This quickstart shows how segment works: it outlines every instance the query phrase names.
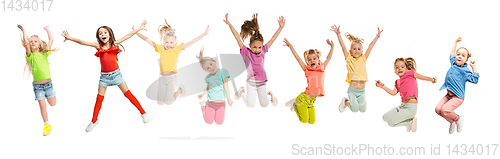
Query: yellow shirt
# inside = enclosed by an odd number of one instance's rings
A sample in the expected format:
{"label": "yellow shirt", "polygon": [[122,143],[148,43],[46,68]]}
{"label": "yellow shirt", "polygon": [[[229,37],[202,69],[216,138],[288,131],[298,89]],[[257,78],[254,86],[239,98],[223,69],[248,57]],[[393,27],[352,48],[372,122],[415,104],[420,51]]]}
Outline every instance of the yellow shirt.
{"label": "yellow shirt", "polygon": [[367,60],[364,54],[357,58],[354,58],[350,53],[348,57],[346,60],[346,66],[348,73],[346,80],[346,82],[350,83],[352,79],[353,80],[357,80],[366,81],[368,80],[366,68],[366,62]]}
{"label": "yellow shirt", "polygon": [[163,45],[156,44],[155,47],[155,51],[159,53],[160,55],[160,59],[159,57],[160,63],[160,73],[164,72],[169,71],[177,72],[177,68],[178,56],[181,51],[182,51],[182,47],[183,43],[180,44],[171,49],[167,50],[165,50]]}

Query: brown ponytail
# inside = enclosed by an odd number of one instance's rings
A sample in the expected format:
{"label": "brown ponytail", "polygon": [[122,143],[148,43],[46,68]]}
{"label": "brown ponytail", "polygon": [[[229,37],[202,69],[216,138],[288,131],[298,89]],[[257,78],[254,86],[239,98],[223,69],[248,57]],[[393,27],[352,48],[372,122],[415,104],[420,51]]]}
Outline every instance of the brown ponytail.
{"label": "brown ponytail", "polygon": [[394,63],[395,66],[396,62],[400,61],[404,62],[406,67],[407,67],[408,70],[412,70],[416,71],[417,67],[417,65],[415,59],[411,58],[413,57],[404,58],[400,57],[402,58],[397,58]]}
{"label": "brown ponytail", "polygon": [[240,35],[243,41],[248,37],[250,36],[250,43],[252,43],[254,41],[261,41],[263,42],[264,40],[261,33],[260,34],[258,22],[257,18],[258,14],[257,13],[253,15],[251,20],[246,20],[242,26],[241,25],[241,30]]}
{"label": "brown ponytail", "polygon": [[172,36],[176,39],[175,31],[177,31],[171,27],[167,22],[165,18],[164,20],[166,24],[167,25],[160,25],[158,29],[158,31],[160,35],[160,40],[163,42],[164,37],[167,36]]}

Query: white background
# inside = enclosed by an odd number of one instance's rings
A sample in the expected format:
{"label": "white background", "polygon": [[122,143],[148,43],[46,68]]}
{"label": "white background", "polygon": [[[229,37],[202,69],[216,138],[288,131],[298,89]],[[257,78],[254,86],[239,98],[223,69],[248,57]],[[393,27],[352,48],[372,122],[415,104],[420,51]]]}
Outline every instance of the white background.
{"label": "white background", "polygon": [[[398,153],[399,147],[426,147],[426,156],[433,158],[442,158],[447,156],[446,144],[499,144],[497,114],[500,110],[496,101],[497,80],[497,50],[499,30],[497,2],[490,1],[300,1],[175,1],[62,1],[56,0],[49,11],[17,11],[3,10],[0,14],[2,55],[0,64],[1,72],[0,158],[181,158],[196,157],[219,158],[331,158],[339,156],[293,156],[292,144],[298,144],[304,147],[322,147],[326,144],[345,147],[354,144],[369,144],[373,146],[393,146]],[[165,18],[177,30],[178,42],[187,42],[202,33],[209,24],[210,34],[181,53],[178,68],[197,62],[195,55],[202,44],[206,44],[205,55],[214,56],[218,53],[239,53],[238,47],[227,25],[222,21],[225,13],[229,13],[229,20],[238,31],[244,20],[251,19],[252,13],[259,13],[259,24],[266,43],[278,28],[277,18],[282,15],[286,20],[286,25],[266,56],[267,85],[279,98],[279,106],[247,108],[242,100],[235,101],[232,107],[226,107],[226,121],[221,126],[205,124],[195,95],[182,98],[169,106],[159,106],[145,95],[146,89],[158,76],[157,54],[152,47],[136,36],[123,43],[126,51],[120,55],[119,65],[130,90],[138,99],[151,118],[150,124],[143,124],[138,112],[117,87],[111,87],[107,90],[99,118],[100,124],[89,134],[84,131],[91,118],[97,92],[100,67],[98,58],[94,56],[95,49],[67,41],[63,43],[62,31],[67,29],[71,36],[96,43],[95,32],[99,26],[106,25],[112,28],[117,39],[131,31],[132,25],[139,26],[142,20],[147,20],[147,30],[140,33],[159,43],[157,28]],[[55,38],[54,46],[61,49],[49,56],[51,73],[57,95],[57,106],[48,108],[49,118],[53,128],[51,135],[42,138],[43,125],[31,83],[33,78],[23,75],[24,53],[17,24],[22,24],[30,35],[37,34],[45,41],[49,41],[42,26],[49,25]],[[453,42],[460,35],[464,39],[457,46],[465,46],[471,52],[481,76],[477,85],[467,84],[465,102],[454,112],[466,116],[466,124],[463,132],[450,135],[448,131],[449,124],[434,112],[434,108],[446,92],[439,90],[450,64],[448,58]],[[368,107],[367,113],[338,112],[338,105],[347,90],[345,61],[335,33],[329,30],[332,24],[340,25],[342,34],[348,32],[365,39],[365,49],[375,36],[379,26],[384,31],[375,46],[367,63],[369,81],[366,88]],[[416,59],[419,74],[438,78],[437,84],[419,80],[418,129],[417,133],[407,133],[404,127],[390,128],[382,119],[382,114],[400,104],[400,96],[391,96],[375,86],[374,80],[379,79],[392,88],[397,76],[393,71],[393,61],[399,57],[412,57]],[[327,68],[325,81],[326,95],[318,99],[315,105],[317,122],[313,125],[300,123],[295,114],[283,104],[303,91],[307,81],[287,46],[282,46],[284,37],[288,38],[300,54],[307,49],[316,48],[323,52],[323,61],[330,47],[324,41],[331,38],[335,44],[334,56]],[[500,149],[496,149],[496,156],[486,156],[486,149],[481,156],[452,156],[462,158],[499,158]],[[441,156],[430,155],[430,146],[441,144]],[[245,73],[235,78],[237,87],[244,85],[246,77]],[[365,158],[365,156],[346,156],[342,158]],[[423,156],[404,156],[411,158],[420,158]]]}

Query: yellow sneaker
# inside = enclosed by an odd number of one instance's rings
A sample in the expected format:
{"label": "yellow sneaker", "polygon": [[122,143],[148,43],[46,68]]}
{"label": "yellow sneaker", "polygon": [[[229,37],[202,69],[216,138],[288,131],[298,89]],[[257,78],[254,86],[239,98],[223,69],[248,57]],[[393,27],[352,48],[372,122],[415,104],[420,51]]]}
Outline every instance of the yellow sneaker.
{"label": "yellow sneaker", "polygon": [[43,136],[46,136],[50,134],[51,130],[52,129],[50,124],[45,124],[44,127]]}

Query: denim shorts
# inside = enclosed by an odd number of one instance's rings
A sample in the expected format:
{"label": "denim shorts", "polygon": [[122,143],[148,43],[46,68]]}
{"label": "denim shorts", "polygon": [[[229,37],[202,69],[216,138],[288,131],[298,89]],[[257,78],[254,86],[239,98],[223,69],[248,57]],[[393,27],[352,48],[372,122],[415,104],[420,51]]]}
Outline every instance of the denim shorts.
{"label": "denim shorts", "polygon": [[38,84],[32,83],[33,87],[33,90],[35,94],[35,100],[42,100],[52,98],[56,96],[56,93],[53,88],[52,80],[44,84]]}
{"label": "denim shorts", "polygon": [[99,82],[99,86],[102,87],[108,87],[122,84],[125,82],[119,69],[116,70],[112,72],[101,72],[101,74]]}

